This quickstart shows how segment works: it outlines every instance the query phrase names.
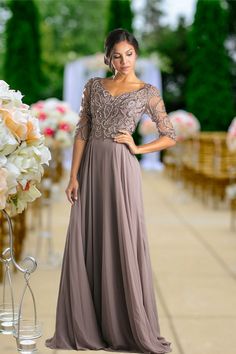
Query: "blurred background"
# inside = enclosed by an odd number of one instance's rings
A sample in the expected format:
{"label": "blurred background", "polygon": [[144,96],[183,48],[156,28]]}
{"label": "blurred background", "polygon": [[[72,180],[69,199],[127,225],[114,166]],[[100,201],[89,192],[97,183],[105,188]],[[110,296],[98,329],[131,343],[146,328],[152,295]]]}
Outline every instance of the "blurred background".
{"label": "blurred background", "polygon": [[[70,211],[64,192],[68,182],[74,129],[77,121],[83,86],[90,76],[111,76],[103,62],[104,39],[110,31],[121,26],[135,35],[140,45],[140,54],[137,63],[137,77],[155,85],[160,89],[167,111],[176,131],[178,142],[175,146],[159,153],[138,155],[142,173],[145,210],[162,335],[172,342],[173,354],[221,354],[226,351],[236,354],[236,234],[235,230],[236,208],[236,0],[0,0],[0,79],[24,95],[23,102],[30,106],[40,125],[40,129],[51,152],[52,158],[38,187],[42,195],[25,210],[12,218],[14,225],[16,256],[19,261],[27,254],[35,255],[39,264],[37,274],[32,279],[40,317],[44,323],[44,330],[39,347],[40,353],[51,352],[44,345],[44,340],[53,334],[61,263]],[[148,117],[143,116],[134,134],[135,143],[140,144],[153,140],[157,134],[155,126]],[[0,215],[0,252],[8,245],[8,232],[5,219]],[[9,336],[0,335],[1,353],[13,353],[16,349]],[[14,272],[15,294],[20,295],[23,277]],[[0,264],[0,278],[3,282],[4,267]],[[26,302],[26,312],[31,309],[30,298]]]}

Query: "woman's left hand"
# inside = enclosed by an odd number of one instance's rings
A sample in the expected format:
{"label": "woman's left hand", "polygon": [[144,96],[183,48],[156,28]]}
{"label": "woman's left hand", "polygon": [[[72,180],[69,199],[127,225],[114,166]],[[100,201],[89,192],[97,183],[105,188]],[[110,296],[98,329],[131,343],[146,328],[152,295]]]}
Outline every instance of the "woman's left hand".
{"label": "woman's left hand", "polygon": [[127,131],[123,130],[119,130],[122,134],[117,135],[113,138],[115,142],[122,143],[124,143],[128,145],[129,149],[130,150],[132,154],[138,154],[138,147],[134,142],[132,135]]}

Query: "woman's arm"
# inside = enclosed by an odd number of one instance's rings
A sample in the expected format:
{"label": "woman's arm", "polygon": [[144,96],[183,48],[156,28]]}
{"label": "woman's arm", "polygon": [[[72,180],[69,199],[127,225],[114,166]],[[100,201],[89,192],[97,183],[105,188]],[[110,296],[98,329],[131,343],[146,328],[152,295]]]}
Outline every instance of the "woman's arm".
{"label": "woman's arm", "polygon": [[164,102],[159,91],[156,87],[152,85],[150,89],[149,96],[147,103],[145,112],[149,115],[152,121],[155,122],[158,134],[159,134],[159,138],[149,143],[137,146],[138,153],[145,153],[157,151],[162,150],[175,145],[177,141],[176,133],[169,117],[166,111]]}
{"label": "woman's arm", "polygon": [[81,104],[79,112],[79,119],[75,130],[73,147],[71,168],[70,175],[70,179],[67,187],[65,191],[68,199],[71,204],[74,204],[74,200],[77,200],[77,196],[79,185],[77,178],[77,176],[84,151],[88,139],[90,134],[91,128],[91,124],[90,101],[90,91],[92,80],[93,79],[89,79],[87,83],[85,84],[82,97]]}
{"label": "woman's arm", "polygon": [[176,141],[171,138],[166,136],[163,136],[158,139],[145,144],[139,145],[137,147],[135,154],[141,154],[153,152],[162,150],[175,145],[176,143]]}
{"label": "woman's arm", "polygon": [[87,143],[86,140],[79,139],[75,139],[74,142],[73,146],[72,159],[71,167],[70,178],[71,180],[76,179],[77,179],[77,176],[81,161],[86,144]]}

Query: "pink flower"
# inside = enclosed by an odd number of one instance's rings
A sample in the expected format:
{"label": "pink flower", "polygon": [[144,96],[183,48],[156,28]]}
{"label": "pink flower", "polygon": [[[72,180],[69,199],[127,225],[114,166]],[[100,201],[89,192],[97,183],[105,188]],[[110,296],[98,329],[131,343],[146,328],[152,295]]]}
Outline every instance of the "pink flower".
{"label": "pink flower", "polygon": [[175,117],[176,122],[181,122],[182,120],[182,118],[180,117]]}
{"label": "pink flower", "polygon": [[38,102],[32,105],[33,108],[36,109],[43,109],[44,107],[44,103],[41,101]]}
{"label": "pink flower", "polygon": [[55,132],[54,130],[49,127],[45,128],[43,132],[45,136],[53,136]]}
{"label": "pink flower", "polygon": [[62,122],[60,123],[59,124],[59,129],[63,130],[64,131],[70,131],[70,125],[68,123],[64,123]]}
{"label": "pink flower", "polygon": [[65,113],[67,109],[63,106],[57,106],[56,108],[60,113],[64,114]]}
{"label": "pink flower", "polygon": [[44,120],[47,118],[47,114],[44,112],[39,112],[39,117],[38,115],[39,120],[43,121]]}

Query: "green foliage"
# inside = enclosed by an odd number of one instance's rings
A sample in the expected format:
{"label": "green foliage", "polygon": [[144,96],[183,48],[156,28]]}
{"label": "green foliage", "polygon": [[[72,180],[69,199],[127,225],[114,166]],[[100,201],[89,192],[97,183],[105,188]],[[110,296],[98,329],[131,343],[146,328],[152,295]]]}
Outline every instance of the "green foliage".
{"label": "green foliage", "polygon": [[234,100],[235,103],[236,101],[236,62],[235,58],[236,48],[236,1],[234,0],[226,0],[227,6],[228,4],[229,22],[229,30],[228,47],[230,56],[231,64],[231,80],[233,88]]}
{"label": "green foliage", "polygon": [[163,95],[166,107],[168,111],[172,111],[185,108],[185,95],[186,79],[189,73],[189,68],[187,50],[187,41],[188,27],[186,26],[184,18],[180,16],[178,24],[176,29],[172,29],[168,27],[163,28],[161,31],[161,35],[156,44],[156,49],[158,53],[169,59],[169,65],[170,69],[167,71],[162,73]]}
{"label": "green foliage", "polygon": [[3,68],[5,53],[6,40],[5,27],[7,19],[10,17],[10,12],[8,8],[6,0],[0,0],[0,39],[1,37],[0,44],[0,78],[3,78],[4,76],[3,72]]}
{"label": "green foliage", "polygon": [[131,32],[134,30],[132,28],[133,14],[131,10],[131,1],[129,0],[110,0],[108,4],[107,15],[107,20],[106,31],[107,33],[113,30],[113,29],[121,27]]}
{"label": "green foliage", "polygon": [[230,79],[229,59],[225,47],[225,41],[227,34],[227,12],[223,9],[219,0],[213,1],[198,1],[193,25],[188,37],[190,72],[187,83],[186,97],[187,105],[187,109],[195,115],[200,121],[203,130],[209,131],[218,130],[227,130],[228,127],[234,115],[233,104],[232,89]]}
{"label": "green foliage", "polygon": [[163,30],[164,26],[161,23],[161,18],[164,14],[161,8],[162,0],[146,0],[142,15],[144,23],[141,30],[141,37],[142,43],[141,50],[144,55],[157,51],[157,44],[162,38]]}
{"label": "green foliage", "polygon": [[104,18],[108,0],[35,0],[37,1],[42,19],[41,27],[42,37],[43,63],[43,71],[48,79],[46,95],[48,97],[55,96],[62,100],[63,78],[64,67],[67,62],[74,60],[85,55],[93,54],[102,50],[105,31],[105,23]]}
{"label": "green foliage", "polygon": [[42,85],[41,62],[40,63],[41,56],[39,26],[39,16],[36,5],[33,0],[28,1],[24,0],[19,1],[15,0],[11,0],[9,7],[12,15],[7,22],[6,27],[6,51],[4,61],[4,77],[5,79],[13,89],[19,89],[25,97],[23,101],[29,104],[34,102],[40,98],[42,93]]}
{"label": "green foliage", "polygon": [[165,14],[162,10],[162,0],[147,0],[143,13],[144,19],[144,24],[141,30],[141,38],[140,42],[141,46],[141,52],[143,56],[149,57],[151,53],[156,53],[158,57],[158,68],[160,69],[162,76],[162,80],[163,96],[166,108],[168,112],[185,107],[185,89],[186,81],[189,71],[187,48],[187,39],[188,27],[185,22],[185,18],[181,16],[179,17],[177,27],[174,29],[167,25],[163,25],[162,18]]}

